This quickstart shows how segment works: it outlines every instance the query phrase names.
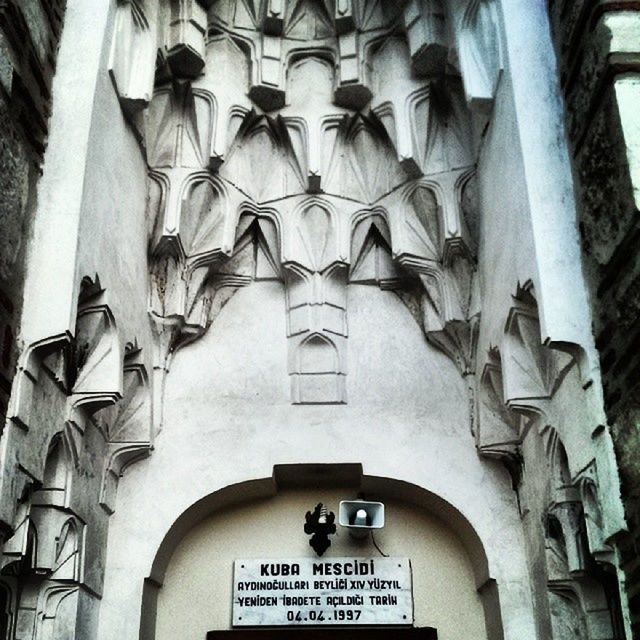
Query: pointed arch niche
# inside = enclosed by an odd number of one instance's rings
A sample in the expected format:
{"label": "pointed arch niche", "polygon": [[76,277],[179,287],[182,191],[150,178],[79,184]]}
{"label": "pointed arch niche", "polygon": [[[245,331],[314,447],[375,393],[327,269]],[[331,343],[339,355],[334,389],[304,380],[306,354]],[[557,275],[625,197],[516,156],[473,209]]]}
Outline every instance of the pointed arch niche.
{"label": "pointed arch niche", "polygon": [[[364,492],[368,498],[384,500],[386,510],[386,527],[375,535],[378,546],[390,556],[411,556],[415,596],[414,604],[415,628],[436,627],[440,636],[452,640],[497,640],[503,638],[496,584],[489,576],[487,556],[480,538],[468,521],[454,506],[423,488],[399,480],[363,475],[361,464],[298,465],[275,465],[273,477],[229,486],[200,500],[179,516],[167,533],[157,553],[144,589],[140,640],[163,640],[179,636],[186,640],[205,637],[208,631],[229,629],[232,601],[232,566],[235,559],[259,557],[268,549],[269,557],[301,557],[316,558],[302,529],[305,512],[320,501],[337,513],[338,501]],[[340,529],[325,557],[380,556],[371,543],[356,542]],[[456,602],[456,615],[451,615],[452,600]],[[430,594],[427,598],[419,597],[420,592]]]}
{"label": "pointed arch niche", "polygon": [[318,333],[313,333],[301,341],[295,350],[292,378],[292,398],[295,404],[339,404],[345,402],[344,364],[341,360],[340,353],[335,343],[326,335]]}

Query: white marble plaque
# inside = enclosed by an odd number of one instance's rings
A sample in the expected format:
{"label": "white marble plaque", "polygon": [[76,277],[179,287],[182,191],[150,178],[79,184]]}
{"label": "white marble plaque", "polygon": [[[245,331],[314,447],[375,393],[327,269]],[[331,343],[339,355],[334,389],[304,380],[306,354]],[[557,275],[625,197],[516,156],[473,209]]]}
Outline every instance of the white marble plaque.
{"label": "white marble plaque", "polygon": [[258,559],[236,560],[234,564],[233,626],[358,625],[411,625],[413,621],[412,579],[410,561],[406,558],[378,557],[374,558],[282,559]]}

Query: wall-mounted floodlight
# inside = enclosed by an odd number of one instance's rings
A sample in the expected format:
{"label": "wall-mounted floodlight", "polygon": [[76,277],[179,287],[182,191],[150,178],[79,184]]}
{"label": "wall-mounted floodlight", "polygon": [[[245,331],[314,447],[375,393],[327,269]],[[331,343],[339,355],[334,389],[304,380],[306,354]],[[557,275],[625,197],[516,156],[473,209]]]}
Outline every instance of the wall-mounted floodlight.
{"label": "wall-mounted floodlight", "polygon": [[384,527],[384,504],[380,502],[376,502],[361,500],[355,500],[351,501],[341,501],[339,505],[339,522],[340,526],[347,528],[351,536],[355,538],[364,538],[372,529],[379,529]]}

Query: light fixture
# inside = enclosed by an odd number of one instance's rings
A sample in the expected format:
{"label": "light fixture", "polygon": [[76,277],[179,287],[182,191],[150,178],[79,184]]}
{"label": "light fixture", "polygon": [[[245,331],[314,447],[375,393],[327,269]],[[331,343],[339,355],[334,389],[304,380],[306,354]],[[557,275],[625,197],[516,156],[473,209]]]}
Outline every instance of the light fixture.
{"label": "light fixture", "polygon": [[363,500],[354,500],[350,501],[341,501],[339,505],[339,525],[348,529],[351,536],[355,538],[364,538],[370,530],[383,528],[385,523],[384,514],[384,504],[380,502],[367,501]]}

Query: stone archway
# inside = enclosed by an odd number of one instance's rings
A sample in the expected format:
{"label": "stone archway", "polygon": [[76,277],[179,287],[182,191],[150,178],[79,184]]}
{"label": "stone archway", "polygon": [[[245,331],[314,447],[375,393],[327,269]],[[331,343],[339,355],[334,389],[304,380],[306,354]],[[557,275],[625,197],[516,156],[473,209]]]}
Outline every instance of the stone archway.
{"label": "stone archway", "polygon": [[[175,635],[182,623],[197,626],[198,608],[208,596],[212,602],[204,604],[211,621],[197,632],[203,636],[214,628],[224,633],[228,630],[232,597],[230,589],[232,559],[241,557],[296,557],[313,554],[302,531],[304,510],[324,498],[337,512],[337,500],[351,498],[360,493],[383,500],[388,508],[388,525],[378,539],[382,547],[388,545],[389,555],[413,557],[415,622],[416,628],[447,624],[446,615],[459,619],[451,625],[451,637],[465,637],[459,618],[468,614],[474,637],[502,640],[503,634],[496,584],[489,576],[487,556],[480,538],[465,517],[449,503],[428,491],[410,483],[382,477],[363,476],[361,465],[276,465],[272,478],[233,485],[203,498],[177,518],[159,548],[144,588],[140,640],[156,640]],[[339,556],[379,554],[372,545],[353,545],[343,530],[335,540],[332,551]],[[450,611],[438,618],[435,609]],[[188,617],[181,617],[186,606],[191,609]]]}

